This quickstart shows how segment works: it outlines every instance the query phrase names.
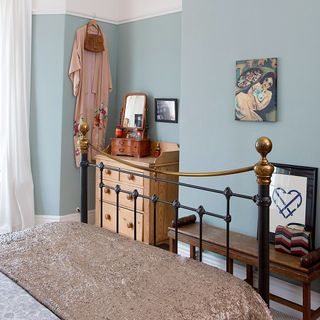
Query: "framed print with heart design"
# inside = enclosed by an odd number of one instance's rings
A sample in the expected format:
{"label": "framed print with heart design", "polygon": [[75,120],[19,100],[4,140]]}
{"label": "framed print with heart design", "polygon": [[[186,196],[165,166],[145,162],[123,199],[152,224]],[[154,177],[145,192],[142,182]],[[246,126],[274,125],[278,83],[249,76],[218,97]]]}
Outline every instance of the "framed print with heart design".
{"label": "framed print with heart design", "polygon": [[273,163],[275,169],[271,179],[270,192],[271,201],[270,212],[270,241],[274,244],[274,234],[277,226],[280,225],[285,226],[289,223],[299,223],[305,225],[305,230],[312,232],[312,242],[314,245],[316,209],[317,181],[317,168],[284,164]]}

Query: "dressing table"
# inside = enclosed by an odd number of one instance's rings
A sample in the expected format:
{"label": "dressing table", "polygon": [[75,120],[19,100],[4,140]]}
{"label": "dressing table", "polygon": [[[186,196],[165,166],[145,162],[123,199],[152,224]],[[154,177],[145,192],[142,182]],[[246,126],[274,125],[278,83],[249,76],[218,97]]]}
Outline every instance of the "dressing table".
{"label": "dressing table", "polygon": [[121,122],[120,129],[123,133],[120,133],[121,137],[111,139],[111,155],[123,155],[137,157],[139,158],[150,155],[150,141],[147,137],[146,122],[147,98],[144,93],[128,93],[124,98],[123,106],[121,116]]}
{"label": "dressing table", "polygon": [[[148,197],[154,194],[158,194],[169,203],[178,198],[178,186],[147,178],[152,176],[167,180],[178,181],[178,177],[165,174],[152,173],[148,170],[179,171],[179,146],[174,143],[151,141],[147,138],[146,122],[147,98],[144,93],[129,93],[124,98],[121,116],[121,126],[117,127],[116,134],[117,138],[112,138],[111,145],[104,151],[116,157],[111,159],[102,154],[96,156],[97,163],[103,162],[106,167],[103,171],[103,182],[107,185],[112,187],[119,186],[123,189],[131,192],[135,190]],[[116,204],[116,191],[111,188],[103,188],[104,195],[101,215],[100,199],[101,199],[99,183],[100,179],[100,169],[96,168],[96,214],[95,223],[99,225],[102,216],[102,227],[116,232],[116,219],[117,215]],[[136,203],[137,217],[137,239],[151,245],[154,241],[154,203],[146,198],[139,198]],[[134,200],[131,194],[120,193],[119,198],[119,233],[130,238],[134,238],[134,217],[133,212]],[[168,242],[168,228],[175,215],[175,209],[170,205],[158,202],[157,206],[156,225],[156,240],[157,244]],[[118,168],[129,171],[126,173],[110,170],[107,167]],[[140,169],[132,168],[130,164],[140,166]],[[117,160],[125,160],[129,165],[118,162]],[[137,174],[139,175],[134,175],[129,172]]]}

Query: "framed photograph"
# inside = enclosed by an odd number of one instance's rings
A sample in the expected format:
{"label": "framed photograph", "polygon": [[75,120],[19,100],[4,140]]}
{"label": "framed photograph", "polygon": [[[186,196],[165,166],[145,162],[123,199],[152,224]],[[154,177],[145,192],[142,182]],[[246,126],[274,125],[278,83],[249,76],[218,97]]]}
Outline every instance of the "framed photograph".
{"label": "framed photograph", "polygon": [[258,122],[267,121],[272,122],[276,121],[277,109],[277,58],[259,58],[261,59],[242,60],[236,62],[236,74],[235,97],[235,120],[242,121],[249,121]]}
{"label": "framed photograph", "polygon": [[177,99],[163,98],[155,98],[155,121],[158,122],[167,122],[176,123],[179,121],[178,120]]}
{"label": "framed photograph", "polygon": [[289,223],[299,223],[305,225],[306,230],[312,232],[312,243],[314,246],[315,234],[316,202],[317,190],[317,177],[318,169],[313,167],[298,166],[285,164],[273,163],[275,169],[271,179],[270,192],[271,201],[270,212],[270,241],[274,243],[275,230],[278,225],[286,226]]}

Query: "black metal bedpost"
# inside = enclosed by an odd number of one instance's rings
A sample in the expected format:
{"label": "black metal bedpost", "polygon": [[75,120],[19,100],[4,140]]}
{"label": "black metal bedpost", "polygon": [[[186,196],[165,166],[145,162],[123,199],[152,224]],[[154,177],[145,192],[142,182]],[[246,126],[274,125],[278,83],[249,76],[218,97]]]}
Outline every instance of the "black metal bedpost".
{"label": "black metal bedpost", "polygon": [[181,204],[178,200],[174,200],[172,203],[172,205],[175,209],[175,240],[174,253],[178,254],[178,228],[179,210]]}
{"label": "black metal bedpost", "polygon": [[[100,191],[100,203],[99,201],[100,207],[100,227],[103,228],[103,189],[104,185],[103,181],[103,177],[104,163],[102,162],[101,161],[99,165],[100,173],[100,181],[99,185]],[[97,211],[97,208],[96,209]]]}
{"label": "black metal bedpost", "polygon": [[230,273],[231,272],[230,267],[230,228],[231,218],[232,220],[230,213],[230,200],[232,195],[233,195],[232,191],[228,186],[226,189],[225,187],[224,194],[225,196],[227,201],[226,214],[225,218],[226,226],[226,271]]}
{"label": "black metal bedpost", "polygon": [[156,224],[157,216],[157,202],[159,199],[159,197],[155,194],[153,194],[151,198],[151,199],[153,203],[154,212],[153,217],[154,221],[153,226],[153,245],[156,246],[156,239],[157,233],[156,235],[157,222]]}
{"label": "black metal bedpost", "polygon": [[81,192],[81,203],[80,208],[81,222],[84,223],[88,223],[88,191],[87,193],[88,185],[88,179],[87,175],[88,165],[88,152],[89,142],[87,138],[86,137],[87,132],[89,131],[89,127],[87,123],[85,122],[84,122],[79,125],[79,130],[81,134],[81,137],[79,141],[80,148],[81,152],[80,167]]}
{"label": "black metal bedpost", "polygon": [[256,198],[256,202],[258,207],[258,230],[259,252],[259,260],[258,267],[259,265],[258,276],[258,291],[259,293],[267,304],[269,307],[269,234],[269,208],[271,204],[271,200],[269,194],[269,186],[271,182],[271,178],[274,168],[272,164],[270,164],[266,156],[272,149],[272,143],[270,139],[266,137],[260,137],[256,142],[256,150],[260,153],[261,157],[260,161],[255,165],[254,170],[257,178],[258,188],[258,194]]}

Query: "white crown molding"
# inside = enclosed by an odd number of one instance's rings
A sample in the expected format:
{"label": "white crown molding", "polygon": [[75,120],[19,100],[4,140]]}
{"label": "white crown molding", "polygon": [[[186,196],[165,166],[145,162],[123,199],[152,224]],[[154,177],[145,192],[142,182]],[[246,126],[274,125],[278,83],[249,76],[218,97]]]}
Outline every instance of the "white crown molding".
{"label": "white crown molding", "polygon": [[[292,301],[298,304],[301,304],[302,298],[302,289],[301,287],[279,279],[278,278],[270,277],[270,291],[274,294],[284,298]],[[216,267],[225,271],[226,264],[225,259],[220,256],[206,253],[208,252],[203,252],[203,263]],[[271,308],[275,310],[286,314],[287,315],[300,319],[301,317],[301,313],[297,311],[274,302],[275,301],[270,301]],[[234,275],[243,280],[246,276],[246,271],[245,267],[235,263],[234,266]],[[178,254],[185,257],[189,257],[189,245],[178,241]],[[311,293],[312,301],[312,305],[313,309],[317,309],[320,304],[320,293],[313,291]],[[257,274],[254,274],[254,284],[257,288]]]}
{"label": "white crown molding", "polygon": [[171,7],[170,10],[165,10],[161,12],[156,12],[151,14],[143,15],[137,17],[126,19],[121,20],[117,21],[117,23],[118,25],[127,23],[134,22],[147,19],[159,17],[165,15],[181,12],[183,10],[180,8],[172,9]]}
{"label": "white crown molding", "polygon": [[92,15],[71,10],[49,9],[43,9],[45,10],[38,9],[34,9],[32,12],[33,15],[64,15],[62,14],[89,19],[93,18],[98,21],[111,24],[118,25],[148,19],[170,14],[177,13],[182,11],[182,7],[177,7],[175,8],[170,8],[163,10],[130,18],[114,19],[110,19]]}
{"label": "white crown molding", "polygon": [[[78,17],[89,19],[91,19],[94,17],[91,15],[82,13],[70,10],[66,10],[65,13],[65,14]],[[112,19],[109,19],[103,18],[96,16],[93,18],[97,21],[98,21],[111,24],[117,25],[120,23],[116,20]]]}
{"label": "white crown molding", "polygon": [[[92,15],[88,15],[80,13],[81,12],[76,12],[68,10],[33,10],[32,14],[35,15],[69,15],[84,18],[88,19],[92,19],[93,18]],[[95,20],[106,23],[117,25],[119,24],[118,22],[114,20],[101,18],[99,17],[94,17]]]}

